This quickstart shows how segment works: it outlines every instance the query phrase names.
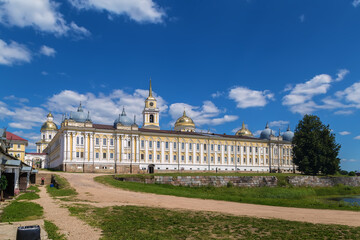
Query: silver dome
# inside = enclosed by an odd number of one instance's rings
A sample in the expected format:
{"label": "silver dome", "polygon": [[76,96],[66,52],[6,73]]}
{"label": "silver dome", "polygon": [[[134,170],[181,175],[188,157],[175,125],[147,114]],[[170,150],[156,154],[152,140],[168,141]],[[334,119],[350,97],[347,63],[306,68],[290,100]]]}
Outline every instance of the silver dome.
{"label": "silver dome", "polygon": [[84,112],[80,101],[80,104],[77,110],[77,112],[70,112],[70,119],[71,119],[77,122],[82,122],[91,121],[89,112],[87,113]]}
{"label": "silver dome", "polygon": [[121,114],[119,114],[118,118],[114,121],[114,125],[117,125],[119,123],[125,126],[130,126],[134,124],[134,121],[132,120],[128,117],[127,116],[124,107],[123,110]]}
{"label": "silver dome", "polygon": [[261,132],[260,137],[262,139],[270,139],[270,136],[275,136],[275,131],[271,130],[268,125],[268,124],[267,122],[265,129]]}
{"label": "silver dome", "polygon": [[290,126],[288,126],[288,128],[286,132],[282,135],[284,141],[287,141],[292,142],[294,135],[294,133],[290,130]]}

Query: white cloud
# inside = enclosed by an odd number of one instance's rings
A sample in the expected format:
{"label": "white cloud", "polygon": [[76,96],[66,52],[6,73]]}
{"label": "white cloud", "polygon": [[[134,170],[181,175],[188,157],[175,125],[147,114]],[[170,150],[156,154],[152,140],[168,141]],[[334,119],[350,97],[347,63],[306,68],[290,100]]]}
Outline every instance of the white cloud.
{"label": "white cloud", "polygon": [[352,110],[339,110],[333,113],[336,115],[350,115],[354,113],[354,111]]}
{"label": "white cloud", "polygon": [[360,108],[360,82],[357,82],[347,88],[343,91],[337,91],[335,95],[340,98],[344,98],[344,99],[355,107],[358,108]]}
{"label": "white cloud", "polygon": [[358,7],[360,4],[360,0],[353,0],[352,4],[354,7]]}
{"label": "white cloud", "polygon": [[258,107],[262,107],[266,105],[268,102],[268,100],[273,100],[274,98],[274,94],[267,90],[263,91],[252,90],[245,87],[236,87],[232,89],[231,89],[229,93],[229,98],[233,100],[237,103],[237,107],[240,108]]}
{"label": "white cloud", "polygon": [[31,54],[30,52],[25,46],[13,41],[8,44],[2,40],[0,38],[0,64],[7,65],[12,65],[18,63],[26,62],[30,62],[31,60]]}
{"label": "white cloud", "polygon": [[0,23],[10,26],[25,27],[32,27],[39,31],[53,33],[59,35],[65,35],[71,32],[75,34],[83,34],[83,32],[81,31],[71,24],[69,25],[63,17],[61,13],[58,12],[58,8],[59,4],[51,0],[6,0],[0,0]]}
{"label": "white cloud", "polygon": [[352,133],[347,131],[341,131],[343,132],[339,132],[339,134],[345,136],[343,135],[348,135]]}
{"label": "white cloud", "polygon": [[186,110],[186,114],[193,119],[196,127],[207,125],[213,126],[223,124],[227,122],[237,121],[238,117],[233,115],[225,115],[221,117],[217,117],[223,112],[215,106],[215,104],[210,101],[204,101],[201,107],[197,106],[193,106],[185,103],[175,103],[170,105],[169,109],[169,113],[173,120],[172,127],[177,118],[182,116],[184,110]]}
{"label": "white cloud", "polygon": [[49,56],[54,57],[56,53],[55,49],[52,48],[45,45],[43,45],[40,50],[40,54],[42,54],[46,56]]}
{"label": "white cloud", "polygon": [[9,100],[16,101],[20,103],[25,103],[30,101],[26,98],[23,98],[17,97],[13,95],[9,95],[11,96],[5,96],[4,98],[5,100]]}
{"label": "white cloud", "polygon": [[333,79],[330,75],[326,74],[321,74],[314,77],[310,80],[303,83],[296,84],[290,91],[288,94],[283,97],[282,104],[290,107],[290,109],[293,113],[297,113],[304,114],[311,113],[319,109],[329,109],[344,108],[348,108],[349,106],[341,103],[338,98],[336,99],[329,97],[322,99],[323,104],[318,104],[312,99],[316,96],[323,95],[327,93],[330,88],[332,83],[334,82],[343,80],[345,76],[350,72],[344,68],[337,73],[337,78]]}
{"label": "white cloud", "polygon": [[212,94],[211,95],[212,98],[217,98],[225,94],[223,93],[225,92],[216,91],[218,92],[216,92]]}
{"label": "white cloud", "polygon": [[131,19],[137,22],[145,22],[158,23],[162,22],[165,15],[165,13],[162,9],[157,6],[153,0],[68,0],[73,6],[79,9],[83,9],[87,10],[92,9],[100,11],[105,11],[109,13],[111,18],[113,17],[110,15],[126,15]]}
{"label": "white cloud", "polygon": [[356,162],[359,160],[353,159],[341,159],[341,161],[346,162]]}
{"label": "white cloud", "polygon": [[345,77],[348,73],[349,75],[349,70],[345,69],[341,69],[337,74],[337,79],[336,77],[335,81],[342,81]]}
{"label": "white cloud", "polygon": [[360,135],[355,137],[354,138],[354,139],[359,140],[360,140]]}
{"label": "white cloud", "polygon": [[48,75],[48,72],[44,71],[42,71],[41,74],[45,76]]}
{"label": "white cloud", "polygon": [[269,126],[272,127],[283,127],[288,125],[289,123],[289,121],[279,120],[280,121],[275,121],[269,122]]}
{"label": "white cloud", "polygon": [[[81,101],[85,110],[90,112],[91,117],[94,123],[112,124],[118,115],[122,112],[122,108],[124,107],[128,116],[132,119],[136,115],[137,122],[138,124],[142,123],[142,111],[144,107],[144,101],[148,95],[148,90],[137,89],[131,94],[127,93],[119,89],[114,91],[108,95],[100,94],[97,96],[92,93],[87,93],[83,94],[69,90],[65,90],[51,97],[46,104],[46,106],[49,110],[63,113],[73,111],[75,111]],[[158,106],[162,115],[168,108],[162,97],[153,92],[153,95],[156,97]]]}

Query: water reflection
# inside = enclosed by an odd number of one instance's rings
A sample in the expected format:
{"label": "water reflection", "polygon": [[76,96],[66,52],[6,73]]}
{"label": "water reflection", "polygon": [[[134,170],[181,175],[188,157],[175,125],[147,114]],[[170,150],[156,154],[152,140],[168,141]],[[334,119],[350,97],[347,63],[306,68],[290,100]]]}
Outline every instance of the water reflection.
{"label": "water reflection", "polygon": [[348,197],[336,198],[332,198],[329,200],[338,201],[343,201],[350,204],[351,205],[356,206],[360,206],[360,196],[356,196],[352,197]]}

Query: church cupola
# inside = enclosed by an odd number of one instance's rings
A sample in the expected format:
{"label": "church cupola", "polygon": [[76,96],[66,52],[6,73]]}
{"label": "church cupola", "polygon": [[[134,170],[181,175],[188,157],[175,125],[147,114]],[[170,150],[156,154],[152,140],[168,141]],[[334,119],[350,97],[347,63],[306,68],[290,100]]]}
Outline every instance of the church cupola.
{"label": "church cupola", "polygon": [[157,102],[155,98],[153,97],[152,93],[152,89],[151,78],[150,80],[149,95],[145,101],[145,107],[143,111],[143,128],[154,129],[160,129],[159,124],[159,110],[157,107]]}

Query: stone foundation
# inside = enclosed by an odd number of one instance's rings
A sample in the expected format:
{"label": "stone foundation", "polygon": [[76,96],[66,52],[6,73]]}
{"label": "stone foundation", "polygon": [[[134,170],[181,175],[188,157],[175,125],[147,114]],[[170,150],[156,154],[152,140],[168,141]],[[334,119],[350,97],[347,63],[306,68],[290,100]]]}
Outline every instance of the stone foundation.
{"label": "stone foundation", "polygon": [[332,187],[340,184],[348,186],[359,187],[360,185],[360,177],[328,177],[308,176],[289,176],[288,179],[289,184],[293,186],[299,187],[299,186],[320,187]]}
{"label": "stone foundation", "polygon": [[[107,163],[101,164],[78,164],[72,163],[70,164],[66,163],[56,168],[55,170],[61,170],[67,172],[75,172],[96,173],[112,173],[127,174],[132,173],[137,174],[146,173],[146,171],[142,170],[140,170],[139,165],[124,165],[106,164]],[[116,172],[115,170],[116,167]]]}

